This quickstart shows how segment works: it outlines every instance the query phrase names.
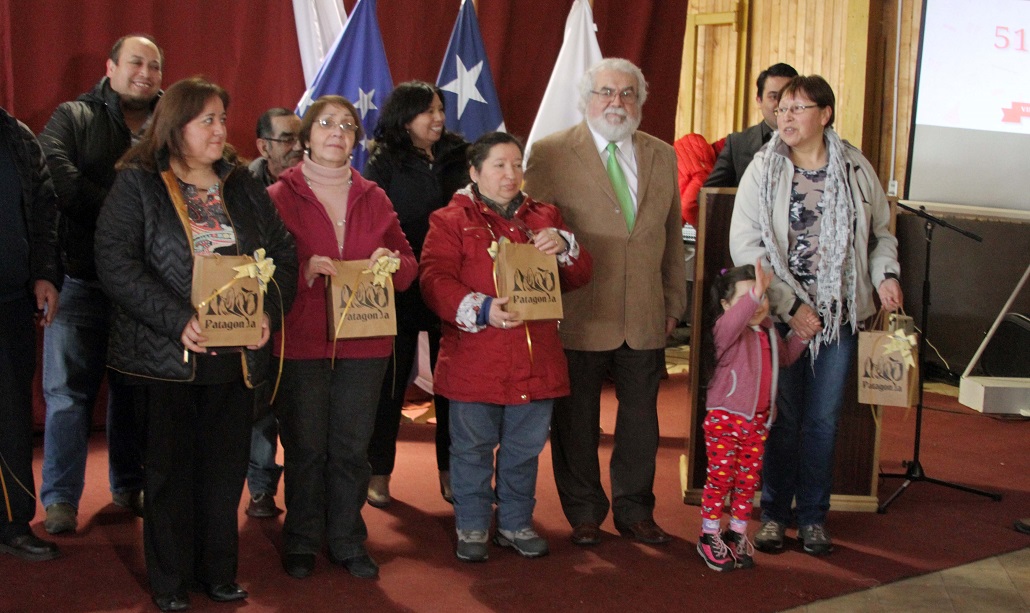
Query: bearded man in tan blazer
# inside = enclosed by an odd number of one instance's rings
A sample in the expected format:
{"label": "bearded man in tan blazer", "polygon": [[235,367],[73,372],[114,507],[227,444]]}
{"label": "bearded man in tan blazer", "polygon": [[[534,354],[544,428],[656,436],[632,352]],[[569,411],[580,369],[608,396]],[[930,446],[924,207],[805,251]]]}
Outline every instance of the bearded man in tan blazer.
{"label": "bearded man in tan blazer", "polygon": [[664,343],[686,307],[685,263],[681,234],[680,206],[675,151],[669,144],[637,130],[648,87],[641,71],[628,60],[608,58],[591,68],[580,81],[581,107],[586,121],[534,143],[525,176],[525,191],[535,199],[555,204],[580,242],[594,257],[594,279],[587,285],[563,295],[565,317],[559,329],[569,363],[571,396],[555,403],[550,440],[556,481],[564,513],[573,528],[572,541],[582,546],[600,543],[600,526],[608,514],[609,502],[601,483],[598,455],[601,387],[609,373],[614,378],[619,402],[610,472],[614,525],[624,536],[653,545],[668,542],[669,537],[655,522],[653,485],[658,442],[657,394],[664,365]]}

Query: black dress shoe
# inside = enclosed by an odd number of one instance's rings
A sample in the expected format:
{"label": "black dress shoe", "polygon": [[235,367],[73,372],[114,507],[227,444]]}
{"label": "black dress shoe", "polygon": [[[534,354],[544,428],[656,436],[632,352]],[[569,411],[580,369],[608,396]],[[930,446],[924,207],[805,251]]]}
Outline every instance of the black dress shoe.
{"label": "black dress shoe", "polygon": [[249,596],[248,592],[239,587],[236,583],[227,583],[218,585],[206,586],[206,592],[209,598],[216,602],[227,602],[245,599]]}
{"label": "black dress shoe", "polygon": [[53,559],[60,555],[56,544],[39,538],[30,532],[0,542],[0,552],[8,553],[26,561],[43,561]]}
{"label": "black dress shoe", "polygon": [[330,561],[345,568],[352,575],[359,578],[373,578],[377,576],[380,568],[367,552],[343,559],[336,558],[330,554]]}
{"label": "black dress shoe", "polygon": [[575,545],[585,546],[598,545],[601,541],[600,527],[595,523],[589,522],[585,522],[574,526],[570,539]]}
{"label": "black dress shoe", "polygon": [[623,536],[646,544],[665,544],[671,541],[671,537],[663,530],[651,519],[646,519],[630,524],[623,524],[616,522],[616,528]]}
{"label": "black dress shoe", "polygon": [[292,577],[300,579],[309,576],[313,571],[315,564],[315,555],[304,553],[288,553],[284,555],[283,564],[284,570]]}
{"label": "black dress shoe", "polygon": [[168,595],[157,595],[153,596],[153,601],[160,610],[166,612],[183,611],[190,608],[190,601],[188,595],[184,593],[177,593]]}

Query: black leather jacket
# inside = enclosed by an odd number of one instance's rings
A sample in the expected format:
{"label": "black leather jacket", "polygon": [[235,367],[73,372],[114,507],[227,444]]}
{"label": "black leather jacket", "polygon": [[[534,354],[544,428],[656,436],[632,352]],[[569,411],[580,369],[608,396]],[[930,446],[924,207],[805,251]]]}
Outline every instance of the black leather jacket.
{"label": "black leather jacket", "polygon": [[39,138],[48,163],[58,198],[60,244],[65,271],[69,276],[85,280],[96,280],[93,251],[95,226],[100,209],[115,178],[115,163],[131,146],[131,133],[122,116],[119,95],[110,87],[108,77],[103,77],[92,90],[71,101],[60,104],[49,120]]}
{"label": "black leather jacket", "polygon": [[30,280],[47,280],[60,290],[63,278],[59,261],[56,222],[56,198],[52,181],[39,145],[30,129],[0,108],[0,146],[6,145],[10,147],[21,182],[23,215],[26,223],[26,234],[29,245]]}
{"label": "black leather jacket", "polygon": [[[101,286],[115,305],[115,317],[109,332],[108,365],[115,370],[136,377],[185,382],[193,380],[196,370],[196,355],[184,352],[180,334],[195,312],[190,300],[193,268],[193,248],[179,210],[175,207],[160,173],[133,166],[119,171],[96,224],[96,267]],[[285,227],[264,187],[243,167],[220,161],[215,169],[222,178],[222,199],[234,229],[240,254],[250,254],[262,247],[275,264],[274,283],[270,283],[263,305],[273,330],[278,329],[295,296],[298,270],[294,239]],[[249,387],[256,387],[268,381],[271,354],[268,344],[259,351],[244,350],[243,374]],[[167,160],[158,160],[157,169],[168,170]]]}

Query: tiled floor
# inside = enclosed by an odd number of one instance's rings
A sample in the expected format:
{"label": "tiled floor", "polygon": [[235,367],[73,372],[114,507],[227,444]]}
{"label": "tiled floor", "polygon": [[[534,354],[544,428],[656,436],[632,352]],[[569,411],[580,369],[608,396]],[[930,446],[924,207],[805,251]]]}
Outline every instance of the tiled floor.
{"label": "tiled floor", "polygon": [[1014,552],[961,566],[834,598],[791,609],[789,613],[877,613],[952,612],[956,613],[979,612],[1001,612],[1005,613],[1030,612],[1030,547]]}

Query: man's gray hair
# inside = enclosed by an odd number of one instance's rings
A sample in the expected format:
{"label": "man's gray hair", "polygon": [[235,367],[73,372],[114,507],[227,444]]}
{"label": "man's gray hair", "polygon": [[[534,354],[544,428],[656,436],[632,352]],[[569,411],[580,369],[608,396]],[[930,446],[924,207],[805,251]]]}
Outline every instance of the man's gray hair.
{"label": "man's gray hair", "polygon": [[621,58],[605,58],[590,68],[582,77],[579,84],[580,93],[579,110],[585,114],[586,108],[589,102],[596,75],[603,71],[615,71],[633,75],[637,82],[638,105],[642,108],[647,98],[648,86],[642,71],[634,64],[628,60]]}

